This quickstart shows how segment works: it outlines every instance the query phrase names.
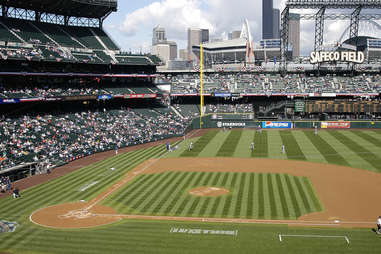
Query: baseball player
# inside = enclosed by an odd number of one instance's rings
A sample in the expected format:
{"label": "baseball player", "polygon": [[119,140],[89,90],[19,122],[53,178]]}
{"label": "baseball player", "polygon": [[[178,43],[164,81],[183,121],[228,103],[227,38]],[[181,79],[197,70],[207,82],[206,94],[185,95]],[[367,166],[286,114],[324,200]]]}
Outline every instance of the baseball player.
{"label": "baseball player", "polygon": [[255,149],[255,143],[253,142],[251,142],[250,147],[250,148],[253,152]]}
{"label": "baseball player", "polygon": [[193,142],[191,142],[189,146],[189,150],[190,152],[193,148]]}
{"label": "baseball player", "polygon": [[315,127],[314,134],[317,135],[318,133],[318,129],[316,125]]}
{"label": "baseball player", "polygon": [[282,154],[285,154],[285,146],[282,144],[281,148]]}
{"label": "baseball player", "polygon": [[377,229],[376,233],[379,234],[381,234],[381,217],[380,215],[377,221]]}

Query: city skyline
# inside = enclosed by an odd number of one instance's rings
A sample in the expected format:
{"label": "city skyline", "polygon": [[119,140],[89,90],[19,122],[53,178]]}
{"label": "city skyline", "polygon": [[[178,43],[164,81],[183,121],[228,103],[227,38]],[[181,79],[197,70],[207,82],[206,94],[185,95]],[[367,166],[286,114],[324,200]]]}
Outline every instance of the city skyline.
{"label": "city skyline", "polygon": [[[229,1],[231,0],[143,0],[139,1],[118,1],[118,11],[110,15],[104,22],[104,29],[124,51],[142,52],[145,53],[150,52],[152,47],[152,29],[159,24],[166,28],[167,37],[177,42],[178,49],[187,49],[187,31],[188,27],[207,28],[210,32],[210,38],[228,38],[230,32],[240,30],[242,22],[247,18],[249,22],[252,32],[253,39],[257,44],[262,38],[262,0],[257,0],[253,1],[241,0]],[[314,49],[310,42],[310,38],[314,37],[314,21],[303,21],[300,25],[300,51],[302,55],[307,55]],[[341,34],[349,24],[348,22],[336,22],[327,21],[326,26],[325,43],[332,43],[339,38]],[[282,11],[286,0],[274,0],[273,7]]]}

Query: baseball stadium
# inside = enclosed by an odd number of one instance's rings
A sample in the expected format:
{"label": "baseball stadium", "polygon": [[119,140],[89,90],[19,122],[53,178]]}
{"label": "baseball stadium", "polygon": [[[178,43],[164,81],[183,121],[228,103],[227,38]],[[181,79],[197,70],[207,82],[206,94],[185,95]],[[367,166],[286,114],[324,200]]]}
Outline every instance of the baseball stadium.
{"label": "baseball stadium", "polygon": [[[243,56],[231,69],[231,61],[220,60],[217,67],[205,61],[215,58],[232,57],[228,48],[210,48],[203,52],[203,44],[194,46],[199,66],[185,70],[157,70],[163,64],[158,55],[125,53],[103,28],[103,21],[119,8],[116,0],[14,0],[0,0],[0,254],[121,253],[312,253],[377,253],[381,248],[381,216],[381,59],[378,54],[381,43],[380,15],[381,1],[333,1],[288,0],[281,14],[280,44],[278,61],[275,68],[255,58],[255,49],[248,59]],[[313,10],[315,14],[299,14],[300,19],[316,19],[315,47],[310,64],[294,58],[288,36],[289,24],[294,16],[292,10]],[[324,21],[335,19],[351,20],[337,47],[327,50],[324,44]],[[252,48],[255,43],[239,38],[240,43]],[[376,33],[368,34],[367,25],[376,28]],[[351,14],[342,13],[344,6]]]}

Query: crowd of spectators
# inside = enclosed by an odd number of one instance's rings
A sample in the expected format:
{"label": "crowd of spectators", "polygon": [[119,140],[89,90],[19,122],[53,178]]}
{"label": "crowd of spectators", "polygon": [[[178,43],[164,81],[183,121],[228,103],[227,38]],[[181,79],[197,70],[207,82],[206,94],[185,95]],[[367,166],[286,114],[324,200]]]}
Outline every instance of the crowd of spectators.
{"label": "crowd of spectators", "polygon": [[133,87],[128,84],[103,84],[101,85],[95,81],[92,81],[92,83],[86,84],[87,83],[79,84],[59,84],[41,85],[33,87],[14,87],[4,86],[0,84],[0,98],[6,99],[17,98],[19,99],[28,98],[40,97],[45,98],[60,97],[65,96],[86,96],[109,95],[113,95],[141,93],[147,93],[147,94],[159,92],[158,88],[150,84],[137,86]]}
{"label": "crowd of spectators", "polygon": [[[337,93],[344,94],[381,93],[381,80],[380,75],[372,75],[344,76],[329,75],[325,76],[315,76],[303,74],[289,74],[282,77],[276,74],[253,74],[241,73],[229,74],[205,74],[204,83],[204,93],[222,92],[239,93],[273,94],[318,93]],[[184,94],[199,93],[200,89],[199,74],[186,74],[173,76],[168,80],[172,85],[171,92]]]}
{"label": "crowd of spectators", "polygon": [[207,113],[253,113],[253,105],[251,104],[208,104],[207,107]]}
{"label": "crowd of spectators", "polygon": [[155,110],[155,114],[137,112],[132,109],[125,109],[123,110],[111,110],[79,112],[70,114],[45,115],[37,116],[25,116],[18,118],[2,118],[0,122],[0,149],[3,153],[0,163],[0,170],[18,165],[23,162],[43,161],[50,164],[55,165],[63,163],[76,156],[85,156],[97,152],[138,144],[154,141],[168,137],[183,134],[189,123],[186,119],[180,119],[175,113]]}
{"label": "crowd of spectators", "polygon": [[11,187],[12,187],[10,178],[5,176],[0,176],[0,192],[4,193],[5,192],[11,189]]}

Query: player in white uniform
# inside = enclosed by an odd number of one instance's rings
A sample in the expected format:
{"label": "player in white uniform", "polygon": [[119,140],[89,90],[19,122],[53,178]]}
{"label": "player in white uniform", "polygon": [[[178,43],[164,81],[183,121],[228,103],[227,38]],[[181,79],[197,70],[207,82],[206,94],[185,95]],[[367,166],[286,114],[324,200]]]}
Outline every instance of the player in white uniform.
{"label": "player in white uniform", "polygon": [[253,142],[251,142],[250,147],[250,148],[253,152],[255,149],[255,143]]}
{"label": "player in white uniform", "polygon": [[314,134],[317,135],[318,133],[318,129],[316,125],[315,128]]}
{"label": "player in white uniform", "polygon": [[377,229],[376,233],[379,234],[381,234],[381,217],[380,215],[377,221]]}
{"label": "player in white uniform", "polygon": [[282,154],[285,154],[285,146],[282,144],[281,148]]}
{"label": "player in white uniform", "polygon": [[193,142],[191,142],[189,146],[189,150],[190,152],[193,148]]}

